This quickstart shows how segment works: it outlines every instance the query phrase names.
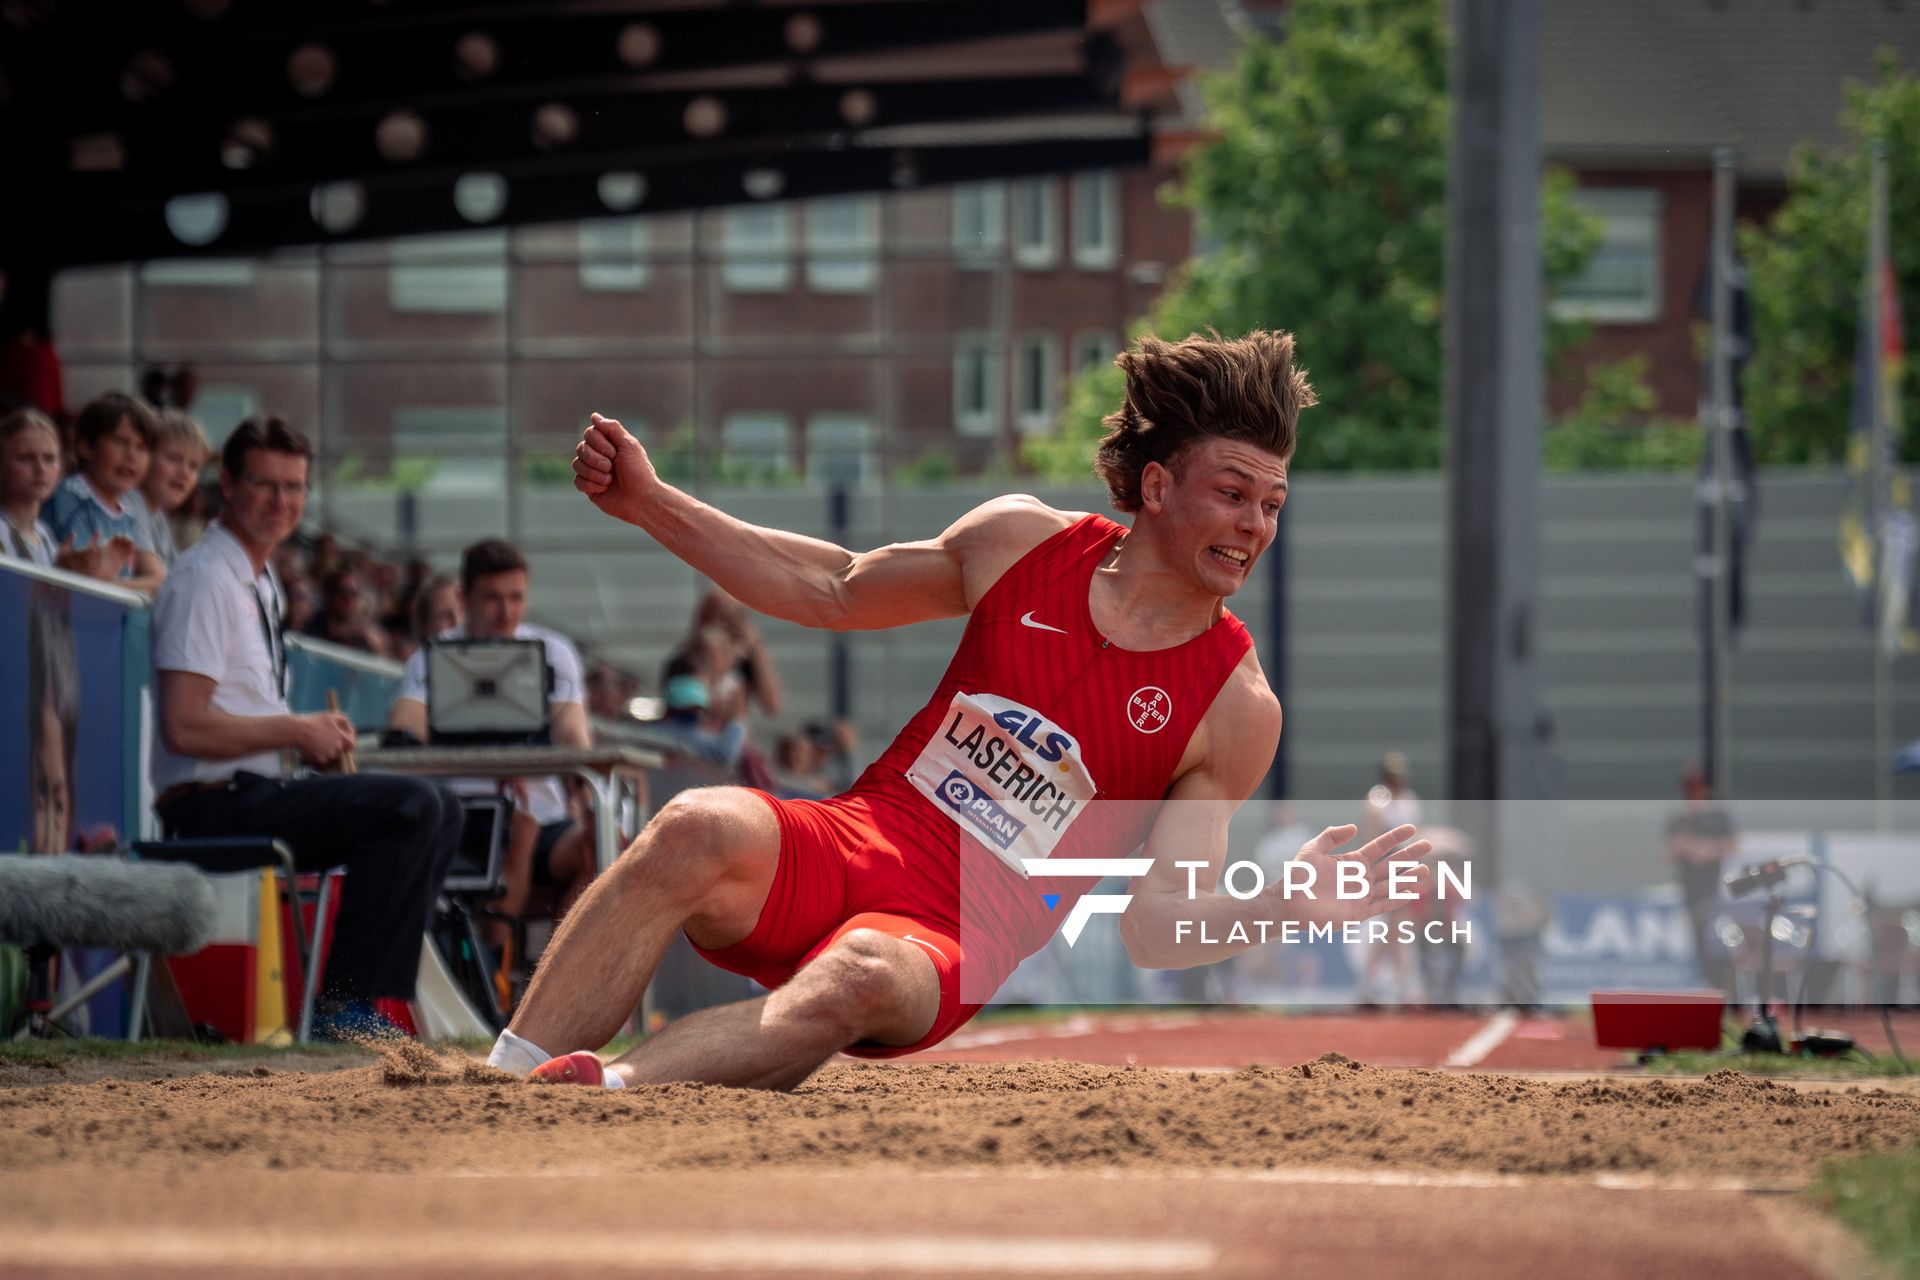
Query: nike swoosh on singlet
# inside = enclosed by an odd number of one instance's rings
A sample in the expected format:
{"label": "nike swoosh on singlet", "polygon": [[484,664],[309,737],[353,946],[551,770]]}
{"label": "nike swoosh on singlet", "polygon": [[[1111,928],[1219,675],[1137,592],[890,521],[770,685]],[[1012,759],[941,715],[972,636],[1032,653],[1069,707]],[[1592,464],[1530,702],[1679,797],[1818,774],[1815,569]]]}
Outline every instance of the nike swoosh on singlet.
{"label": "nike swoosh on singlet", "polygon": [[1020,619],[1021,624],[1026,627],[1043,630],[1060,634],[1069,634],[1066,630],[1035,620],[1033,611],[1029,610]]}

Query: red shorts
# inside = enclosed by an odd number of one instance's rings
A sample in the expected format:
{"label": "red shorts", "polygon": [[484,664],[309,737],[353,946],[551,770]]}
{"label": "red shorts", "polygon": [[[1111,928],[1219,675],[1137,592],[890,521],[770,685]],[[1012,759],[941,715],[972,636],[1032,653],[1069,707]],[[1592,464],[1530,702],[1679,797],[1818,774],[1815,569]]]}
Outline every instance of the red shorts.
{"label": "red shorts", "polygon": [[865,797],[843,796],[829,801],[783,800],[755,790],[774,812],[781,833],[775,878],[752,933],[740,943],[718,950],[694,949],[713,964],[775,989],[849,931],[870,929],[918,944],[934,962],[940,986],[940,1010],[930,1032],[905,1047],[864,1043],[845,1050],[856,1057],[898,1057],[939,1043],[973,1017],[982,1006],[960,1002],[960,974],[966,958],[960,943],[958,880],[951,859],[911,855],[883,834]]}

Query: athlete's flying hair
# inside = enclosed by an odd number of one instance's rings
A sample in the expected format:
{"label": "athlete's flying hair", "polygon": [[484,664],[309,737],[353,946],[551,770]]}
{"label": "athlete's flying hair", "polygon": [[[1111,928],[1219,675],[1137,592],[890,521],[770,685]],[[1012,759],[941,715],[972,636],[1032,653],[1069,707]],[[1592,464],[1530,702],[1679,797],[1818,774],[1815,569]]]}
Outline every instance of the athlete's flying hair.
{"label": "athlete's flying hair", "polygon": [[1140,509],[1140,478],[1147,463],[1158,462],[1178,474],[1185,449],[1208,436],[1246,441],[1286,458],[1294,451],[1298,413],[1317,402],[1304,370],[1294,367],[1294,339],[1290,332],[1257,330],[1233,340],[1195,335],[1173,344],[1147,334],[1114,361],[1127,377],[1122,407],[1102,420],[1108,429],[1095,456],[1094,470],[1107,485],[1115,509],[1132,514]]}

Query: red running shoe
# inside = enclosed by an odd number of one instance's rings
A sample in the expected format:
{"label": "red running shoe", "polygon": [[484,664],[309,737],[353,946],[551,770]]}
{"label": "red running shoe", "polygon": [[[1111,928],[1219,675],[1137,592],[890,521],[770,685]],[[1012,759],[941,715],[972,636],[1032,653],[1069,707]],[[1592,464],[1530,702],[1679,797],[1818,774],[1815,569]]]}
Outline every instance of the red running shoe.
{"label": "red running shoe", "polygon": [[548,1060],[529,1073],[529,1079],[551,1084],[574,1084],[603,1087],[605,1082],[605,1071],[602,1063],[592,1052],[578,1051]]}

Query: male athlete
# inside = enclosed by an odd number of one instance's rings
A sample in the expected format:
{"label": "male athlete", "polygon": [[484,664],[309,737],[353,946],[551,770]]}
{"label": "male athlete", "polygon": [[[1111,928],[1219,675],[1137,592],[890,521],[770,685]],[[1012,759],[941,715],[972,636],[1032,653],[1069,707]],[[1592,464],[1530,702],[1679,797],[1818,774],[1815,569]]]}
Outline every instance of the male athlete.
{"label": "male athlete", "polygon": [[[754,611],[834,630],[876,629],[969,614],[962,643],[931,699],[847,793],[825,802],[787,801],[738,786],[697,789],[674,797],[567,917],[490,1061],[517,1074],[614,1086],[683,1080],[792,1089],[837,1051],[886,1058],[932,1046],[960,1027],[1024,957],[1043,946],[1093,879],[1028,878],[1027,858],[1124,857],[1142,847],[1151,862],[1118,926],[1133,963],[1174,969],[1223,959],[1246,945],[1176,946],[1175,919],[1210,924],[1216,937],[1255,907],[1274,913],[1277,895],[1250,904],[1215,892],[1233,810],[1259,787],[1276,749],[1282,717],[1243,625],[1224,608],[1275,537],[1299,411],[1315,401],[1287,333],[1254,332],[1239,340],[1142,341],[1119,358],[1127,389],[1094,462],[1131,529],[1098,515],[1057,511],[1026,495],[994,498],[935,537],[857,554],[822,541],[743,523],[662,482],[640,444],[615,421],[595,414],[574,457],[575,483],[602,511],[639,527]],[[635,1007],[676,929],[714,963],[774,988],[768,996],[693,1013],[607,1065],[581,1047],[605,1045]],[[1337,860],[1418,859],[1429,847],[1404,825],[1345,855],[1333,854],[1357,829],[1326,828],[1299,855],[1331,887]],[[1384,876],[1361,898],[1287,899],[1286,918],[1337,925],[1395,908]]]}

